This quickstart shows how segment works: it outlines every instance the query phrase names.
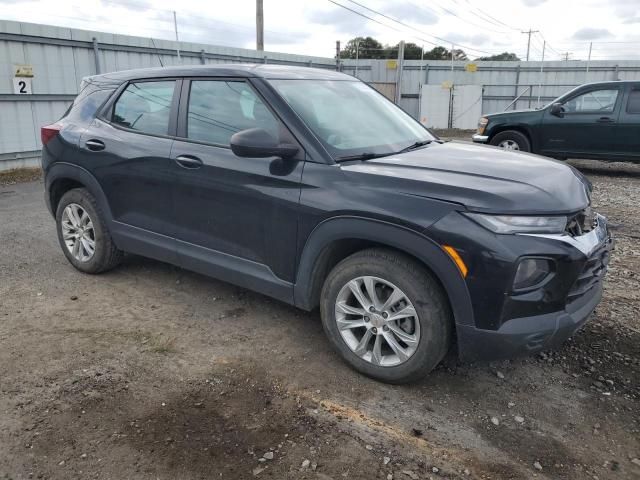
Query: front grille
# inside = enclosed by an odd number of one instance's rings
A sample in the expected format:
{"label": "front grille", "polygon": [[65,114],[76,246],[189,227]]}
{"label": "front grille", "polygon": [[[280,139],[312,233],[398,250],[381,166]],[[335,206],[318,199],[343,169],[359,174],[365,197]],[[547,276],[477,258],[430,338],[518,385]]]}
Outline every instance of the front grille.
{"label": "front grille", "polygon": [[582,297],[593,289],[604,277],[606,273],[610,254],[606,243],[592,253],[587,260],[581,272],[568,294],[567,301],[570,303]]}

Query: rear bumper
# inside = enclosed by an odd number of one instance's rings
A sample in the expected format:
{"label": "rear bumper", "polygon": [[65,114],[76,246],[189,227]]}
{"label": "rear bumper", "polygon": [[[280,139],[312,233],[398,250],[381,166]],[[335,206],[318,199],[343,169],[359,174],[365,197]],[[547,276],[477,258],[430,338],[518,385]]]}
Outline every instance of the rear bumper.
{"label": "rear bumper", "polygon": [[472,141],[476,143],[487,143],[489,139],[489,136],[485,135],[474,134],[472,137]]}
{"label": "rear bumper", "polygon": [[506,322],[497,330],[485,330],[465,325],[457,325],[458,346],[461,360],[470,362],[481,360],[496,360],[531,354],[542,350],[559,346],[563,343],[584,325],[602,297],[602,281],[593,287],[591,292],[569,306],[563,311],[543,315],[512,319]]}

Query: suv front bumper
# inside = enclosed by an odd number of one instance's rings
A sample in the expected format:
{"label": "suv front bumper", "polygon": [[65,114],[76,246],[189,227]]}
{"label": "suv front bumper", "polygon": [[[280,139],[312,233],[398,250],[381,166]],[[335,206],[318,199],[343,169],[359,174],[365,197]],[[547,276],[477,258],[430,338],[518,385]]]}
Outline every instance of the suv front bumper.
{"label": "suv front bumper", "polygon": [[489,139],[489,136],[485,135],[475,134],[472,137],[472,141],[475,143],[487,143]]}
{"label": "suv front bumper", "polygon": [[[474,320],[456,319],[456,328],[459,356],[463,361],[494,360],[529,354],[560,345],[576,332],[588,319],[602,297],[604,279],[614,244],[605,217],[596,214],[596,225],[591,231],[579,236],[564,234],[535,234],[495,235],[481,227],[465,221],[462,216],[442,219],[434,230],[439,236],[444,231],[457,233],[456,244],[461,247],[459,251],[470,267],[466,282],[473,309]],[[519,259],[532,256],[553,259],[556,267],[548,281],[540,286],[523,292],[513,291],[511,287]],[[461,243],[463,234],[467,244]]]}
{"label": "suv front bumper", "polygon": [[534,353],[561,345],[585,324],[591,314],[601,299],[603,288],[601,282],[589,291],[590,295],[585,295],[580,301],[572,303],[565,311],[521,318],[512,319],[506,322],[497,330],[485,330],[466,325],[457,325],[458,348],[461,360],[469,362],[481,360],[494,360],[511,358]]}

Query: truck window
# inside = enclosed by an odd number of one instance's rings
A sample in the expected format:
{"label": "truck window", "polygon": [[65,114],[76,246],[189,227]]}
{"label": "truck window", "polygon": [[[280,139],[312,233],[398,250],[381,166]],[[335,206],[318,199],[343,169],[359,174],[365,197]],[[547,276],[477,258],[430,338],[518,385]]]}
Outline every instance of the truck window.
{"label": "truck window", "polygon": [[619,89],[604,89],[600,90],[595,90],[587,92],[571,99],[564,104],[565,112],[578,113],[597,112],[608,113],[613,112],[617,98],[619,93]]}
{"label": "truck window", "polygon": [[631,90],[628,101],[627,105],[626,112],[632,114],[640,114],[640,87],[636,87]]}

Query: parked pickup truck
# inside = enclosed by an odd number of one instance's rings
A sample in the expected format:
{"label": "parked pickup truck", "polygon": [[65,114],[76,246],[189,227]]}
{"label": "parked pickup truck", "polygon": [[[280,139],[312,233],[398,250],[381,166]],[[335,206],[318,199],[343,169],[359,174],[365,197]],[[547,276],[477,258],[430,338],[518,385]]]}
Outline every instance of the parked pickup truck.
{"label": "parked pickup truck", "polygon": [[640,81],[615,81],[585,84],[570,91],[540,110],[514,111],[485,115],[480,119],[477,133],[472,138],[475,143],[486,143],[509,150],[518,150],[540,154],[561,159],[572,158],[588,158],[614,160],[640,160]]}

